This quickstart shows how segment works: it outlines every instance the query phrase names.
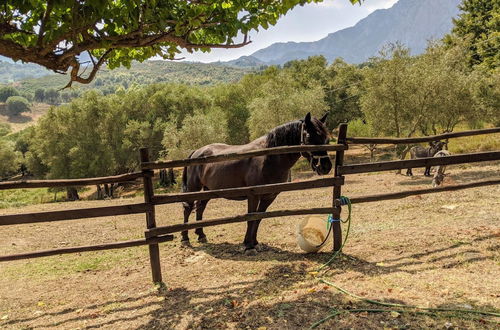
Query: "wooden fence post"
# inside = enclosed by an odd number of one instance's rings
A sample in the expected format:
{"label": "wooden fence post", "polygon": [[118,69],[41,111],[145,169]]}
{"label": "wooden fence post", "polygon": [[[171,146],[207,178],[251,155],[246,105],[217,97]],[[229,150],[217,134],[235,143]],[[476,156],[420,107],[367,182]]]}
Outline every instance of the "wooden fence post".
{"label": "wooden fence post", "polygon": [[[341,221],[335,221],[332,223],[333,237],[333,251],[340,251],[342,244],[342,238]],[[335,185],[333,189],[333,198],[332,205],[335,209],[332,215],[333,219],[340,219],[341,211],[341,205],[337,202],[341,196],[341,185]],[[344,155],[344,149],[336,152],[334,173],[335,177],[344,178],[338,173],[338,168],[343,165]],[[346,138],[347,131],[347,127],[348,127],[346,123],[341,123],[339,127],[337,143],[347,145]]]}
{"label": "wooden fence post", "polygon": [[[144,196],[145,203],[148,205],[148,210],[146,211],[146,215],[147,229],[156,228],[155,213],[155,207],[152,201],[154,194],[152,178],[153,174],[153,170],[147,170],[143,169],[142,172],[143,176]],[[159,254],[159,247],[157,242],[153,244],[149,244],[150,261],[151,265],[153,282],[156,283],[162,283],[162,278],[160,261]],[[148,148],[141,148],[140,153],[141,163],[149,162],[149,152]]]}

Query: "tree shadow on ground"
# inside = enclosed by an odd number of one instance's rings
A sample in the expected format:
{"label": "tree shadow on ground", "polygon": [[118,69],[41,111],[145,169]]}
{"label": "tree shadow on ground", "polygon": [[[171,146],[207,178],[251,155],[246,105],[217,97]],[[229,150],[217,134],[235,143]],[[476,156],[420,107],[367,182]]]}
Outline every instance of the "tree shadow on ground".
{"label": "tree shadow on ground", "polygon": [[[344,254],[333,263],[330,267],[332,274],[336,274],[351,270],[362,273],[367,276],[375,276],[397,272],[402,272],[412,274],[417,274],[421,272],[438,269],[448,268],[452,268],[485,260],[495,260],[494,256],[486,256],[482,254],[480,249],[472,248],[472,244],[487,241],[493,241],[498,237],[496,233],[490,235],[482,236],[465,243],[463,242],[457,243],[427,251],[394,258],[384,259],[372,262],[364,260],[355,256]],[[438,254],[447,253],[444,255],[438,255]],[[407,268],[412,266],[412,270]]]}
{"label": "tree shadow on ground", "polygon": [[24,123],[31,122],[32,120],[32,118],[23,114],[19,114],[19,115],[12,116],[8,116],[7,119],[9,123],[21,124]]}
{"label": "tree shadow on ground", "polygon": [[[480,315],[449,312],[433,314],[400,313],[396,316],[387,312],[364,312],[360,309],[392,309],[387,307],[372,304],[352,298],[314,279],[310,274],[308,263],[282,263],[272,266],[256,279],[242,280],[226,284],[214,284],[204,287],[192,288],[188,283],[181,287],[164,288],[124,299],[110,299],[102,303],[77,307],[20,320],[12,320],[2,325],[24,327],[33,321],[46,322],[35,326],[44,328],[67,327],[76,322],[86,322],[85,328],[114,327],[117,323],[130,322],[145,318],[146,322],[137,329],[210,329],[219,328],[256,329],[262,326],[272,329],[297,329],[308,328],[314,323],[331,314],[333,309],[338,310],[341,314],[322,324],[319,328],[330,328],[334,326],[339,329],[393,327],[391,328],[434,327],[449,322],[458,327],[481,327],[486,324],[485,317]],[[326,276],[331,281],[335,282],[335,275],[351,269],[369,276],[405,271],[402,266],[425,264],[419,271],[443,267],[442,261],[450,257],[448,267],[455,267],[459,264],[453,258],[459,254],[475,252],[469,244],[495,239],[496,235],[486,235],[465,243],[459,243],[401,257],[384,259],[379,262],[370,262],[354,256],[344,254],[335,260]],[[294,261],[307,259],[322,262],[331,257],[331,253],[307,254],[287,252],[275,247],[270,247],[256,257],[248,257],[235,253],[235,244],[224,243],[201,246],[192,250],[208,252],[217,258],[255,262],[264,260],[285,261]],[[457,298],[438,308],[459,308],[495,311],[494,305],[478,305],[472,301]],[[353,292],[353,293],[388,303],[406,303],[397,299],[379,299],[370,292]],[[102,307],[117,305],[103,315]],[[425,266],[429,261],[423,259],[433,257],[434,266]],[[463,262],[474,262],[482,258],[466,258]],[[400,263],[383,267],[379,263]],[[53,319],[62,316],[68,317],[57,321]],[[454,250],[464,246],[468,247],[459,251]],[[452,252],[443,257],[442,252]]]}
{"label": "tree shadow on ground", "polygon": [[[138,329],[164,328],[193,329],[235,328],[242,329],[264,327],[271,329],[299,329],[308,328],[316,322],[331,314],[333,309],[344,312],[332,320],[321,324],[320,328],[329,328],[333,325],[340,329],[359,328],[379,328],[381,325],[400,328],[408,328],[410,324],[434,323],[436,315],[419,315],[412,313],[395,316],[390,314],[389,308],[354,299],[318,281],[301,285],[306,278],[304,270],[290,265],[279,265],[271,268],[259,280],[236,283],[229,287],[223,286],[192,291],[188,288],[178,288],[160,293],[165,299],[161,307],[153,311],[151,320]],[[481,323],[481,318],[465,315],[457,320],[455,313],[453,320],[454,324],[463,324],[464,319]],[[388,309],[386,313],[367,314],[359,309]],[[485,310],[495,310],[493,306],[475,306],[473,302],[469,302],[470,308]],[[386,303],[406,304],[405,302],[397,299],[377,299]],[[458,308],[462,302],[449,302],[444,308]]]}
{"label": "tree shadow on ground", "polygon": [[244,252],[244,246],[241,244],[236,244],[225,242],[223,243],[207,243],[197,247],[191,248],[195,251],[202,251],[218,259],[242,261],[253,263],[257,262],[278,261],[299,261],[307,259],[313,261],[320,262],[324,260],[326,261],[331,254],[330,252],[308,253],[310,254],[293,252],[281,249],[281,248],[261,243],[257,247],[260,252],[255,256],[247,256]]}
{"label": "tree shadow on ground", "polygon": [[[54,312],[50,312],[26,318],[20,319],[16,319],[10,320],[2,324],[2,326],[15,326],[13,325],[34,321],[38,319],[49,317],[49,318],[66,315],[74,314],[78,314],[78,311],[83,308],[74,307],[72,308],[67,308],[60,311]],[[129,303],[138,301],[150,295],[152,293],[146,293],[133,297],[129,297],[122,299],[114,300],[110,302],[106,302],[98,304],[86,305],[84,308],[86,310],[92,310],[101,308],[106,306],[112,303],[117,304]],[[95,314],[90,314],[86,315],[82,315],[77,317],[70,318],[63,321],[50,324],[43,325],[40,327],[49,327],[60,326],[66,323],[71,322],[78,321],[82,321],[95,318]],[[131,310],[132,308],[129,307],[125,308],[116,309],[115,311],[122,311]]]}
{"label": "tree shadow on ground", "polygon": [[[494,256],[486,256],[478,249],[472,248],[472,244],[484,241],[493,240],[497,237],[494,233],[474,239],[466,243],[461,242],[427,251],[391,259],[385,259],[372,262],[344,253],[338,256],[330,266],[330,270],[335,274],[341,273],[351,270],[362,273],[368,276],[377,276],[381,274],[388,274],[396,272],[403,272],[411,274],[415,274],[424,271],[446,268],[451,268],[466,264],[473,263],[489,259],[493,260]],[[196,251],[202,251],[216,258],[228,260],[245,261],[250,263],[261,262],[278,261],[282,262],[289,261],[299,261],[306,260],[315,262],[322,265],[332,258],[332,252],[323,252],[307,254],[287,251],[274,247],[263,244],[263,251],[259,252],[257,256],[246,256],[243,252],[243,248],[239,245],[227,243],[208,243],[193,249]],[[447,253],[444,255],[436,255],[441,253]]]}

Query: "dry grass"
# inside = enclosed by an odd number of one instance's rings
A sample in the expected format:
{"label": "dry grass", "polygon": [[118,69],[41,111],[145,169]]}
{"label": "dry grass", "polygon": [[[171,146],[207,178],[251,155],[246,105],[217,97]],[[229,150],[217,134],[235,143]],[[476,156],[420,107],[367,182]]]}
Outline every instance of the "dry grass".
{"label": "dry grass", "polygon": [[[10,117],[2,115],[0,115],[0,122],[4,122],[9,123],[11,127],[13,132],[17,132],[35,124],[38,120],[41,117],[50,109],[50,105],[42,103],[34,103],[31,107],[31,112],[25,112],[20,115],[14,117]],[[0,103],[0,108],[5,107],[5,103]]]}
{"label": "dry grass", "polygon": [[[332,308],[345,310],[372,306],[341,294],[319,282],[312,272],[332,255],[327,251],[311,255],[304,255],[296,246],[295,227],[303,217],[263,220],[258,238],[266,249],[255,257],[244,257],[240,247],[246,224],[237,224],[207,228],[206,232],[210,242],[204,245],[197,244],[192,232],[193,249],[182,248],[177,240],[160,245],[163,276],[168,288],[158,291],[151,283],[147,247],[50,257],[0,264],[0,327],[12,329],[27,328],[176,328],[249,328],[288,329],[305,328],[327,315]],[[424,306],[470,308],[493,311],[500,308],[498,285],[499,265],[500,186],[491,186],[461,191],[418,196],[400,200],[354,205],[352,231],[341,258],[335,261],[325,278],[354,293],[372,299]],[[126,216],[3,227],[0,231],[0,254],[139,238],[144,231],[145,221],[143,214]],[[446,328],[495,328],[492,318],[459,313],[431,315],[375,313],[346,313],[324,323],[320,328]],[[430,179],[422,177],[423,170],[416,169],[414,179],[387,173],[348,176],[344,194],[352,196],[430,187]],[[331,202],[331,189],[282,193],[270,209],[324,206]],[[500,163],[450,167],[446,184],[467,182],[500,176]],[[130,199],[44,204],[0,210],[1,214],[131,203]],[[206,212],[208,218],[244,213],[247,207],[241,202],[215,200],[210,202]],[[159,225],[179,223],[182,215],[180,204],[158,207],[157,214]]]}

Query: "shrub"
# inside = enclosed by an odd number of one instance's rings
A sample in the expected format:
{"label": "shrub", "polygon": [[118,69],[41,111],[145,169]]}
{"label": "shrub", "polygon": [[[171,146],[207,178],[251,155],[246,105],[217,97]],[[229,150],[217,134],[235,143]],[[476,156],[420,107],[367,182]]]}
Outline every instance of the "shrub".
{"label": "shrub", "polygon": [[19,94],[19,92],[14,87],[10,86],[0,87],[0,102],[6,102],[9,97],[14,96],[18,96]]}
{"label": "shrub", "polygon": [[30,106],[29,102],[26,98],[19,96],[12,96],[7,99],[6,105],[7,103],[7,115],[11,116],[15,116],[18,115],[23,112],[30,111]]}

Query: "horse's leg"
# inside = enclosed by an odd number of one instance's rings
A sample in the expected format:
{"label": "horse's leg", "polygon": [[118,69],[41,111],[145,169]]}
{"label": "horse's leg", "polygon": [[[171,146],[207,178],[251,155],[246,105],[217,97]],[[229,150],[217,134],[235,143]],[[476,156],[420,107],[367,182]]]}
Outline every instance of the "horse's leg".
{"label": "horse's leg", "polygon": [[[247,229],[244,240],[245,250],[245,254],[248,255],[255,255],[257,251],[256,252],[255,246],[253,243],[252,237],[252,233],[255,222],[256,221],[248,221],[247,224]],[[259,200],[257,198],[253,197],[249,197],[248,202],[248,207],[247,211],[248,213],[252,213],[256,211],[257,209]]]}
{"label": "horse's leg", "polygon": [[[270,199],[261,199],[258,206],[257,211],[258,212],[266,212],[267,209],[272,203],[276,197],[274,197]],[[257,236],[258,230],[261,220],[256,220],[252,229],[252,240],[254,244],[254,246],[258,246]]]}
{"label": "horse's leg", "polygon": [[426,167],[424,172],[424,176],[430,176],[430,173],[431,167]]}
{"label": "horse's leg", "polygon": [[[200,200],[202,201],[197,201],[196,206],[196,221],[198,221],[202,220],[204,211],[209,200]],[[198,241],[201,243],[207,243],[207,239],[206,236],[203,231],[203,228],[198,228],[194,230],[196,231],[195,232],[198,236]]]}
{"label": "horse's leg", "polygon": [[[188,223],[189,219],[189,217],[193,209],[194,205],[194,203],[192,202],[186,203],[188,202],[183,202],[184,214],[184,224]],[[181,240],[182,245],[188,246],[190,245],[189,241],[188,232],[187,230],[181,232],[182,237]]]}

